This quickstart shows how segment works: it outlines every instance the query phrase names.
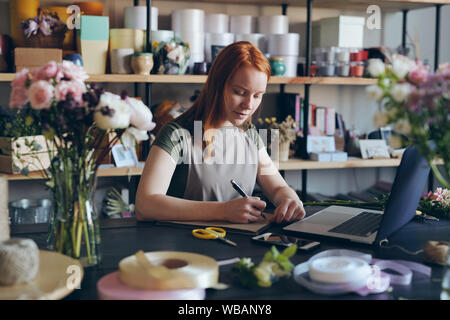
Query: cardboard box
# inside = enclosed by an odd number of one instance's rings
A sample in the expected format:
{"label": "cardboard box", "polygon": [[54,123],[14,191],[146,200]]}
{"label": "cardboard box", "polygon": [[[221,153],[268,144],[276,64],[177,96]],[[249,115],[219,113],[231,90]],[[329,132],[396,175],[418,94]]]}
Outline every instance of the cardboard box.
{"label": "cardboard box", "polygon": [[61,49],[51,48],[16,48],[14,51],[14,57],[16,72],[20,72],[23,68],[31,69],[43,66],[44,65],[51,61],[54,61],[59,63],[62,62],[62,55],[63,53]]}
{"label": "cardboard box", "polygon": [[[40,171],[46,169],[50,166],[50,159],[44,136],[40,135],[41,136],[32,136],[15,138],[7,137],[0,137],[0,172],[12,174],[16,174],[21,173],[21,170],[28,166],[28,171]],[[35,152],[34,153],[32,145],[39,146],[41,147],[39,151]]]}

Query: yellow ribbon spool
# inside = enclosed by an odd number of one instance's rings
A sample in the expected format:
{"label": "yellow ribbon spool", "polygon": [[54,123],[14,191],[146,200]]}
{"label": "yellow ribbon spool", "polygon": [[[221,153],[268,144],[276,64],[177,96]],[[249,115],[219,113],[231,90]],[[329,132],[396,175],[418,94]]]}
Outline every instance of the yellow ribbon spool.
{"label": "yellow ribbon spool", "polygon": [[124,258],[119,263],[119,279],[125,284],[131,287],[150,290],[175,290],[208,288],[216,286],[218,282],[219,270],[216,260],[207,256],[198,254],[185,252],[168,251],[146,252],[140,251],[134,255]]}

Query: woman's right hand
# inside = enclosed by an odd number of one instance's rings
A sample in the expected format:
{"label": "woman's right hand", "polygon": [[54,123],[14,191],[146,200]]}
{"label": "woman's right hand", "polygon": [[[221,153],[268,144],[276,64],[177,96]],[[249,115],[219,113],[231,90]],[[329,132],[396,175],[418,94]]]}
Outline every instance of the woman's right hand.
{"label": "woman's right hand", "polygon": [[249,197],[247,198],[237,198],[223,203],[223,219],[235,223],[247,223],[258,220],[261,216],[262,212],[266,206],[266,202],[262,201],[259,197]]}

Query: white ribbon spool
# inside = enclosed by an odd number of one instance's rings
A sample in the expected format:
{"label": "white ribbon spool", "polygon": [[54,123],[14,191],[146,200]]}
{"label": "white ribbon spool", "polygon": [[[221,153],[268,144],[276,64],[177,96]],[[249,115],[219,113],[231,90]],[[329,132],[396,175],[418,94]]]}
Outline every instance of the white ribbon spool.
{"label": "white ribbon spool", "polygon": [[226,14],[206,14],[205,17],[204,32],[207,33],[228,33],[229,27],[229,16]]}
{"label": "white ribbon spool", "polygon": [[258,31],[259,33],[270,34],[284,34],[288,33],[288,25],[289,27],[288,17],[285,15],[273,15],[269,16],[262,16],[258,17]]}
{"label": "white ribbon spool", "polygon": [[204,47],[205,49],[204,43],[205,39],[204,34],[205,33],[201,32],[181,31],[183,32],[177,32],[176,35],[183,41],[189,43],[191,56],[197,54],[203,54],[204,56]]}
{"label": "white ribbon spool", "polygon": [[270,55],[281,56],[299,56],[299,47],[300,35],[297,33],[288,33],[286,34],[273,34],[267,35],[267,44],[268,48],[267,51]]}
{"label": "white ribbon spool", "polygon": [[335,284],[340,283],[353,282],[366,281],[371,274],[371,267],[367,262],[359,258],[351,257],[338,256],[336,257],[325,257],[316,259],[309,264],[309,274],[312,280],[327,283],[333,283]]}
{"label": "white ribbon spool", "polygon": [[239,16],[231,16],[230,19],[230,27],[229,32],[233,33],[250,34],[255,32],[256,30],[256,17],[255,17],[248,15],[243,15]]}
{"label": "white ribbon spool", "polygon": [[298,56],[277,56],[282,58],[284,63],[286,67],[286,71],[283,76],[288,77],[296,77],[297,75]]}
{"label": "white ribbon spool", "polygon": [[198,9],[183,9],[181,10],[176,10],[172,11],[172,30],[178,33],[184,32],[197,33],[204,33],[204,29],[205,11]]}
{"label": "white ribbon spool", "polygon": [[153,42],[155,41],[159,43],[160,42],[168,42],[173,39],[174,35],[174,32],[171,30],[158,30],[154,31],[151,31],[151,41]]}
{"label": "white ribbon spool", "polygon": [[[125,14],[124,22],[125,28],[136,29],[140,29],[147,30],[147,6],[134,6],[132,7],[125,7]],[[158,8],[151,6],[151,30],[158,30]]]}
{"label": "white ribbon spool", "polygon": [[267,51],[267,40],[266,35],[259,33],[253,33],[251,34],[236,34],[235,37],[235,41],[248,41],[258,48],[259,49],[264,53],[268,52]]}
{"label": "white ribbon spool", "polygon": [[212,46],[226,46],[234,42],[234,38],[235,38],[233,33],[205,33],[205,42],[204,44],[206,61],[211,63],[212,59]]}

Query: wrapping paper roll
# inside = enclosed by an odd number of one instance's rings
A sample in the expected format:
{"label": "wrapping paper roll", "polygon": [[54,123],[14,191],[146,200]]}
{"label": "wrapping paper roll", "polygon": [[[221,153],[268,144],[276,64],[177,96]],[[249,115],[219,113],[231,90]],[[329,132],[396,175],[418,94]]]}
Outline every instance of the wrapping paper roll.
{"label": "wrapping paper roll", "polygon": [[256,30],[256,17],[251,16],[247,15],[243,15],[239,16],[231,16],[230,19],[230,27],[229,32],[233,33],[248,34],[254,33]]}
{"label": "wrapping paper roll", "polygon": [[262,16],[258,17],[258,31],[259,33],[268,34],[284,34],[288,33],[288,17],[284,15],[273,15],[269,16]]}
{"label": "wrapping paper roll", "polygon": [[29,18],[37,17],[38,11],[39,5],[40,5],[38,0],[9,0],[10,14],[10,34],[13,41],[14,47],[20,47],[24,46],[25,41],[23,32],[21,26],[21,22]]}
{"label": "wrapping paper roll", "polygon": [[225,14],[207,14],[205,15],[205,19],[204,32],[207,33],[228,33],[229,27],[229,16]]}
{"label": "wrapping paper roll", "polygon": [[[174,36],[174,32],[171,30],[157,30],[155,31],[151,31],[151,41],[154,42],[154,41],[159,42],[167,42],[171,40]],[[145,35],[146,33],[144,31],[144,38],[145,40]]]}
{"label": "wrapping paper roll", "polygon": [[130,287],[122,283],[119,278],[119,272],[113,272],[103,277],[98,281],[97,286],[98,295],[101,300],[205,300],[205,289],[168,290],[143,290]]}
{"label": "wrapping paper roll", "polygon": [[216,285],[218,282],[219,271],[217,262],[213,259],[207,256],[193,253],[170,251],[161,251],[144,253],[140,251],[134,255],[124,258],[119,263],[119,278],[121,282],[131,287],[136,288],[152,290],[174,290],[197,289],[205,289]]}
{"label": "wrapping paper roll", "polygon": [[207,62],[211,62],[212,60],[212,46],[224,46],[224,47],[234,42],[235,37],[233,33],[205,33],[205,41],[204,45],[205,51],[205,57]]}
{"label": "wrapping paper roll", "polygon": [[267,40],[266,35],[257,33],[252,33],[254,34],[236,34],[235,37],[235,41],[249,41],[264,53],[267,53]]}
{"label": "wrapping paper roll", "polygon": [[297,33],[289,33],[287,34],[271,34],[267,35],[267,40],[268,38],[267,44],[268,48],[267,52],[271,55],[282,56],[299,56],[299,47],[300,35]]}
{"label": "wrapping paper roll", "polygon": [[98,1],[97,2],[93,1],[89,1],[91,2],[79,2],[73,3],[76,5],[80,7],[82,14],[86,15],[101,16],[103,15],[103,3]]}
{"label": "wrapping paper roll", "polygon": [[10,238],[9,218],[8,207],[8,184],[7,175],[0,175],[0,242],[6,240]]}
{"label": "wrapping paper roll", "polygon": [[205,37],[203,32],[197,32],[183,31],[175,34],[183,41],[189,43],[191,55],[194,54],[204,54],[204,43]]}
{"label": "wrapping paper roll", "polygon": [[145,43],[145,31],[138,29],[118,29],[114,28],[109,30],[110,38],[110,50],[122,48],[133,48],[137,52],[143,52]]}
{"label": "wrapping paper roll", "polygon": [[284,75],[282,76],[289,77],[295,77],[297,76],[297,72],[298,56],[278,56],[282,58],[283,58],[283,63],[284,63],[286,67],[286,71]]}
{"label": "wrapping paper roll", "polygon": [[[132,7],[125,7],[124,28],[147,30],[147,6],[134,6]],[[158,8],[151,6],[151,30],[158,30]]]}
{"label": "wrapping paper roll", "polygon": [[184,32],[199,33],[204,33],[204,29],[205,11],[198,9],[183,9],[181,10],[176,10],[172,11],[172,30],[178,33]]}

